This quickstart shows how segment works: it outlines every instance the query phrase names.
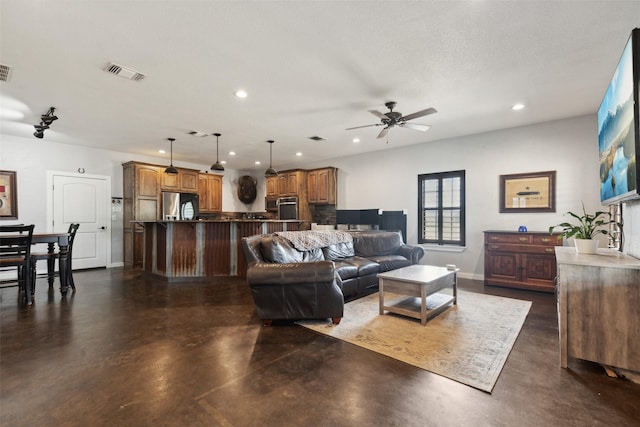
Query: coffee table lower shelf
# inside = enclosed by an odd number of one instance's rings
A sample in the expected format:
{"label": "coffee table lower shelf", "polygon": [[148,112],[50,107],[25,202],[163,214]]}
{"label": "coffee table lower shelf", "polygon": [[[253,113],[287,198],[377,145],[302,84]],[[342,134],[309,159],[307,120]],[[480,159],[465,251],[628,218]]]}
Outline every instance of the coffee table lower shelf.
{"label": "coffee table lower shelf", "polygon": [[423,311],[421,297],[402,296],[387,302],[381,308],[381,315],[385,311],[417,319],[422,321],[424,313],[424,320],[423,325],[436,316],[448,309],[451,305],[456,303],[455,298],[451,295],[437,293],[428,296],[425,302],[425,307]]}

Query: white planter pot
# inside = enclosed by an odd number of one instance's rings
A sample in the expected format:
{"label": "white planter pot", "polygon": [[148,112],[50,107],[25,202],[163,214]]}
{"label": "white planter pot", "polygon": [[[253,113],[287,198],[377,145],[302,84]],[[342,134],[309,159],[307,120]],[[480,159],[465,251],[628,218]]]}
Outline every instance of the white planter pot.
{"label": "white planter pot", "polygon": [[597,239],[574,239],[576,249],[577,253],[586,254],[596,254],[599,242]]}

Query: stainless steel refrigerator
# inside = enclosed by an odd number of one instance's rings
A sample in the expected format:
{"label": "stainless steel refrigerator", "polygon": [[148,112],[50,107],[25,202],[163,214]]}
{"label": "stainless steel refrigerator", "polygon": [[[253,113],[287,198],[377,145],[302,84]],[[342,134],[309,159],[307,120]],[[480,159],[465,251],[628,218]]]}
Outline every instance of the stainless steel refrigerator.
{"label": "stainless steel refrigerator", "polygon": [[166,192],[162,192],[162,220],[196,220],[199,216],[199,202],[197,194],[188,193]]}

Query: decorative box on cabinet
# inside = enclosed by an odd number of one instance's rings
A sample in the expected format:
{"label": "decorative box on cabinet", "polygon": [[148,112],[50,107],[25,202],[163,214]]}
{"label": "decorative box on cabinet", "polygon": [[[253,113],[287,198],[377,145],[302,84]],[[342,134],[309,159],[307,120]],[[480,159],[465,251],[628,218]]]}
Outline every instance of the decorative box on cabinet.
{"label": "decorative box on cabinet", "polygon": [[558,233],[550,234],[546,232],[485,231],[484,280],[485,285],[508,287],[548,292],[554,292],[554,280],[556,273],[555,246],[561,246],[563,242],[562,235]]}
{"label": "decorative box on cabinet", "polygon": [[638,315],[640,304],[640,260],[611,249],[599,249],[596,255],[578,254],[574,248],[560,247],[555,249],[558,268],[558,318],[560,349],[560,365],[566,368],[569,356],[635,372],[640,372],[640,331]]}
{"label": "decorative box on cabinet", "polygon": [[222,176],[214,174],[199,174],[199,209],[201,213],[205,213],[222,212]]}
{"label": "decorative box on cabinet", "polygon": [[307,171],[307,191],[309,203],[320,204],[336,204],[336,195],[337,173],[336,168],[330,167],[317,169]]}

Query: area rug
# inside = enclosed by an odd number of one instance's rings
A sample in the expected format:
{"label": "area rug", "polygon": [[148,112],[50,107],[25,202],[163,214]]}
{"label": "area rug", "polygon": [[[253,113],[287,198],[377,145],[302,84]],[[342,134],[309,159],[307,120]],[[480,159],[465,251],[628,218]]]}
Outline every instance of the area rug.
{"label": "area rug", "polygon": [[[426,326],[422,326],[419,320],[388,313],[379,316],[379,299],[378,292],[345,304],[344,316],[339,325],[333,325],[327,321],[299,321],[298,324],[317,332],[354,344],[484,391],[491,393],[524,322],[532,302],[462,291],[458,290],[458,305],[451,307],[428,322]],[[429,305],[438,303],[438,298],[428,297]],[[390,300],[385,293],[385,305]]]}

